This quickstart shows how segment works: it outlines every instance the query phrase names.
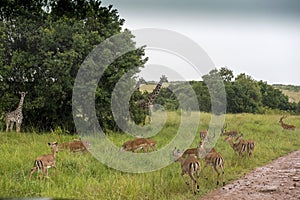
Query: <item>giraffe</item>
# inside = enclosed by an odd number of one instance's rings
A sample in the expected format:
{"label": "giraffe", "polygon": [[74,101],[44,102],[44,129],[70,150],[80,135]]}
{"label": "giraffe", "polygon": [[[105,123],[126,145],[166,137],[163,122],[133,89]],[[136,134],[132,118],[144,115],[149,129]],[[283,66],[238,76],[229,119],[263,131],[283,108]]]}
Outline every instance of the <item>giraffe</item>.
{"label": "giraffe", "polygon": [[160,90],[162,86],[163,82],[168,82],[167,77],[165,75],[162,75],[161,79],[160,77],[160,80],[153,91],[147,96],[147,99],[140,102],[139,103],[139,107],[140,107],[147,111],[149,118],[150,123],[151,121],[151,110],[153,106],[153,104],[152,104],[155,99],[159,93]]}
{"label": "giraffe", "polygon": [[135,87],[135,90],[139,90],[140,89],[140,85],[144,84],[148,84],[147,83],[144,79],[145,78],[139,78],[139,79]]}
{"label": "giraffe", "polygon": [[16,110],[13,111],[6,114],[6,131],[7,133],[9,128],[10,130],[11,132],[12,130],[15,122],[16,124],[16,132],[20,132],[20,130],[22,122],[23,116],[22,111],[24,99],[27,92],[19,92],[19,93],[21,96],[21,98],[18,106]]}

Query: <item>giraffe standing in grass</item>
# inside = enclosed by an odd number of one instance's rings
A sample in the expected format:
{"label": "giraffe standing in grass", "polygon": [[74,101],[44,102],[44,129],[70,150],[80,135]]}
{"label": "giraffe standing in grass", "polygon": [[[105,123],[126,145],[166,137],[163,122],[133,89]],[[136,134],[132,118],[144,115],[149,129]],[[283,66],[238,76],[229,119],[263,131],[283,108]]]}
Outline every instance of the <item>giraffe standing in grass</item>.
{"label": "giraffe standing in grass", "polygon": [[164,82],[168,82],[167,77],[165,75],[161,75],[163,76],[160,79],[160,80],[153,91],[148,95],[146,100],[144,100],[141,102],[139,102],[139,107],[140,107],[146,110],[148,114],[150,123],[151,121],[151,110],[153,106],[153,102],[154,100],[157,96],[158,95],[163,83]]}
{"label": "giraffe standing in grass", "polygon": [[12,130],[15,122],[16,124],[16,132],[20,132],[23,116],[22,111],[25,95],[28,93],[26,92],[19,92],[19,93],[21,96],[21,98],[18,106],[17,109],[11,112],[7,113],[6,118],[6,132],[8,132],[9,128],[11,132]]}

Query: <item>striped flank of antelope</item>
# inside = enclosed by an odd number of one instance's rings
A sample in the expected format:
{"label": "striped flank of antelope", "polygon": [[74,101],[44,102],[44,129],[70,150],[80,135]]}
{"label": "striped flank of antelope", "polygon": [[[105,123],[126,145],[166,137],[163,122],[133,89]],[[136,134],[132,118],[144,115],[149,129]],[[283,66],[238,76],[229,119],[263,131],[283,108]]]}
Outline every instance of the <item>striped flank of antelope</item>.
{"label": "striped flank of antelope", "polygon": [[[199,192],[200,192],[200,188],[198,183],[197,180],[200,176],[200,172],[201,168],[199,160],[194,157],[187,157],[185,160],[182,156],[182,152],[181,154],[178,149],[175,147],[173,151],[173,155],[175,160],[175,162],[180,162],[181,166],[181,175],[184,181],[188,186],[189,184],[189,183],[184,177],[185,174],[188,174],[189,176],[190,177],[192,190],[195,195]],[[194,175],[195,175],[196,173],[197,179],[196,179]]]}

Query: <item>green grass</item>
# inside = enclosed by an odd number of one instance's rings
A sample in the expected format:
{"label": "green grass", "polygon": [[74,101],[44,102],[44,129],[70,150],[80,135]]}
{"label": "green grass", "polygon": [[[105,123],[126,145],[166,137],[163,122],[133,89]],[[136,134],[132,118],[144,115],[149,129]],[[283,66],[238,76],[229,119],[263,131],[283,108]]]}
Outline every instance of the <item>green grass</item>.
{"label": "green grass", "polygon": [[[180,175],[180,163],[174,163],[162,169],[153,172],[136,174],[126,173],[109,168],[101,163],[90,154],[59,152],[57,156],[57,173],[52,167],[49,171],[49,179],[38,180],[36,173],[30,182],[29,175],[35,158],[40,155],[49,153],[50,151],[46,143],[54,141],[63,142],[73,140],[76,136],[47,133],[42,134],[32,133],[6,133],[0,132],[0,178],[0,197],[45,197],[89,199],[196,199],[189,187],[185,185]],[[256,142],[256,148],[252,158],[245,157],[239,158],[233,151],[227,142],[222,141],[225,138],[220,137],[215,148],[223,155],[225,162],[225,182],[229,183],[253,169],[269,162],[292,151],[300,149],[300,127],[295,131],[287,131],[282,129],[278,122],[281,115],[263,115],[241,114],[234,115],[226,114],[227,130],[235,129],[244,134],[244,139],[248,139],[253,138]],[[179,113],[168,113],[168,117],[163,129],[158,134],[153,137],[157,142],[158,149],[162,149],[166,145],[175,137],[180,119]],[[201,174],[207,174],[208,180],[201,178],[199,180],[201,191],[198,197],[216,188],[216,183],[211,180],[211,169],[208,167],[202,170]],[[111,133],[108,137],[116,146],[121,146],[123,142],[133,137],[123,134]],[[210,120],[210,114],[206,113],[201,113],[201,120],[199,130],[207,128]],[[299,116],[288,116],[288,123],[300,126]],[[200,138],[198,134],[191,146],[195,147]],[[194,112],[192,115],[186,117],[194,117]]]}

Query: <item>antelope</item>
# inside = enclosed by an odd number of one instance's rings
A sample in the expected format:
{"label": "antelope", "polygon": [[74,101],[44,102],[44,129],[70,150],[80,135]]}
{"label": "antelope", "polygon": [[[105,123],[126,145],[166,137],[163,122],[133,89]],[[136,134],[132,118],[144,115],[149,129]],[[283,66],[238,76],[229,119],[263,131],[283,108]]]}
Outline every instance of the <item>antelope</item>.
{"label": "antelope", "polygon": [[187,149],[182,153],[182,157],[198,157],[199,159],[198,155],[198,151],[200,150],[198,150],[201,144],[200,142],[197,148],[193,148]]}
{"label": "antelope", "polygon": [[227,126],[227,124],[224,126],[223,127],[221,130],[221,134],[224,136],[228,136],[226,137],[230,136],[235,137],[238,135],[238,131],[237,130],[233,130],[229,132],[225,132],[227,131],[225,130]]}
{"label": "antelope", "polygon": [[152,139],[146,139],[148,142],[153,151],[157,150],[156,149],[156,141]]}
{"label": "antelope", "polygon": [[46,171],[46,178],[50,178],[48,176],[48,169],[52,167],[56,169],[55,170],[57,169],[55,163],[56,154],[58,151],[58,143],[56,142],[51,142],[53,143],[48,143],[49,147],[50,145],[51,147],[52,154],[44,155],[37,157],[34,162],[34,166],[31,170],[30,175],[30,180],[31,178],[33,173],[34,173],[41,170],[41,174],[40,177],[41,179]]}
{"label": "antelope", "polygon": [[291,130],[295,130],[296,128],[296,126],[292,125],[285,124],[283,121],[283,119],[287,117],[288,116],[282,116],[280,119],[279,123],[280,123],[283,129]]}
{"label": "antelope", "polygon": [[208,134],[207,130],[201,130],[200,133],[200,139],[203,140],[207,137],[207,132]]}
{"label": "antelope", "polygon": [[[137,139],[126,141],[122,146],[121,151],[130,151],[135,152],[139,149],[143,149],[144,151],[148,152],[148,149],[151,145],[147,139],[143,138],[135,138]],[[153,145],[152,146],[153,148]]]}
{"label": "antelope", "polygon": [[[182,157],[198,157],[196,158],[200,159],[199,152],[199,148],[201,148],[203,142],[199,142],[198,146],[196,147],[198,148],[192,148],[188,149],[183,152]],[[209,151],[212,152],[216,150],[213,148]]]}
{"label": "antelope", "polygon": [[246,151],[247,151],[249,156],[251,156],[254,150],[255,146],[255,141],[251,139],[247,140],[246,141],[242,139],[243,135],[242,133],[241,135],[236,138],[236,142],[238,140],[244,142],[242,143],[247,143],[247,146]]}
{"label": "antelope", "polygon": [[88,151],[90,148],[90,143],[88,141],[84,141],[76,139],[75,138],[73,142],[66,142],[58,145],[59,150],[68,149],[72,152],[84,152],[84,153]]}
{"label": "antelope", "polygon": [[175,162],[179,161],[181,165],[181,171],[182,169],[181,175],[184,181],[188,186],[189,184],[189,183],[184,177],[185,174],[188,174],[191,180],[191,183],[192,189],[195,195],[198,193],[196,192],[200,192],[200,188],[198,184],[197,180],[194,176],[195,172],[197,176],[198,179],[200,176],[200,170],[201,168],[199,160],[193,157],[189,157],[183,160],[182,153],[179,153],[179,150],[175,147],[173,151],[173,156],[175,160]]}
{"label": "antelope", "polygon": [[236,153],[237,153],[241,156],[243,152],[246,152],[247,151],[247,147],[248,143],[245,141],[241,139],[240,139],[238,143],[234,143],[232,140],[232,138],[233,137],[229,136],[225,138],[224,141],[228,141],[230,145]]}
{"label": "antelope", "polygon": [[204,157],[205,164],[204,168],[208,165],[210,165],[212,167],[212,171],[213,181],[214,181],[214,170],[217,174],[217,185],[219,185],[220,172],[218,171],[217,167],[219,167],[221,169],[222,173],[222,178],[223,186],[225,185],[224,176],[225,176],[224,167],[224,160],[221,154],[219,153],[213,148],[207,153],[207,149],[205,149],[205,143],[202,143],[199,149],[198,148],[199,157]]}
{"label": "antelope", "polygon": [[247,147],[248,155],[251,156],[254,150],[255,145],[255,141],[251,139],[247,140],[248,143]]}

